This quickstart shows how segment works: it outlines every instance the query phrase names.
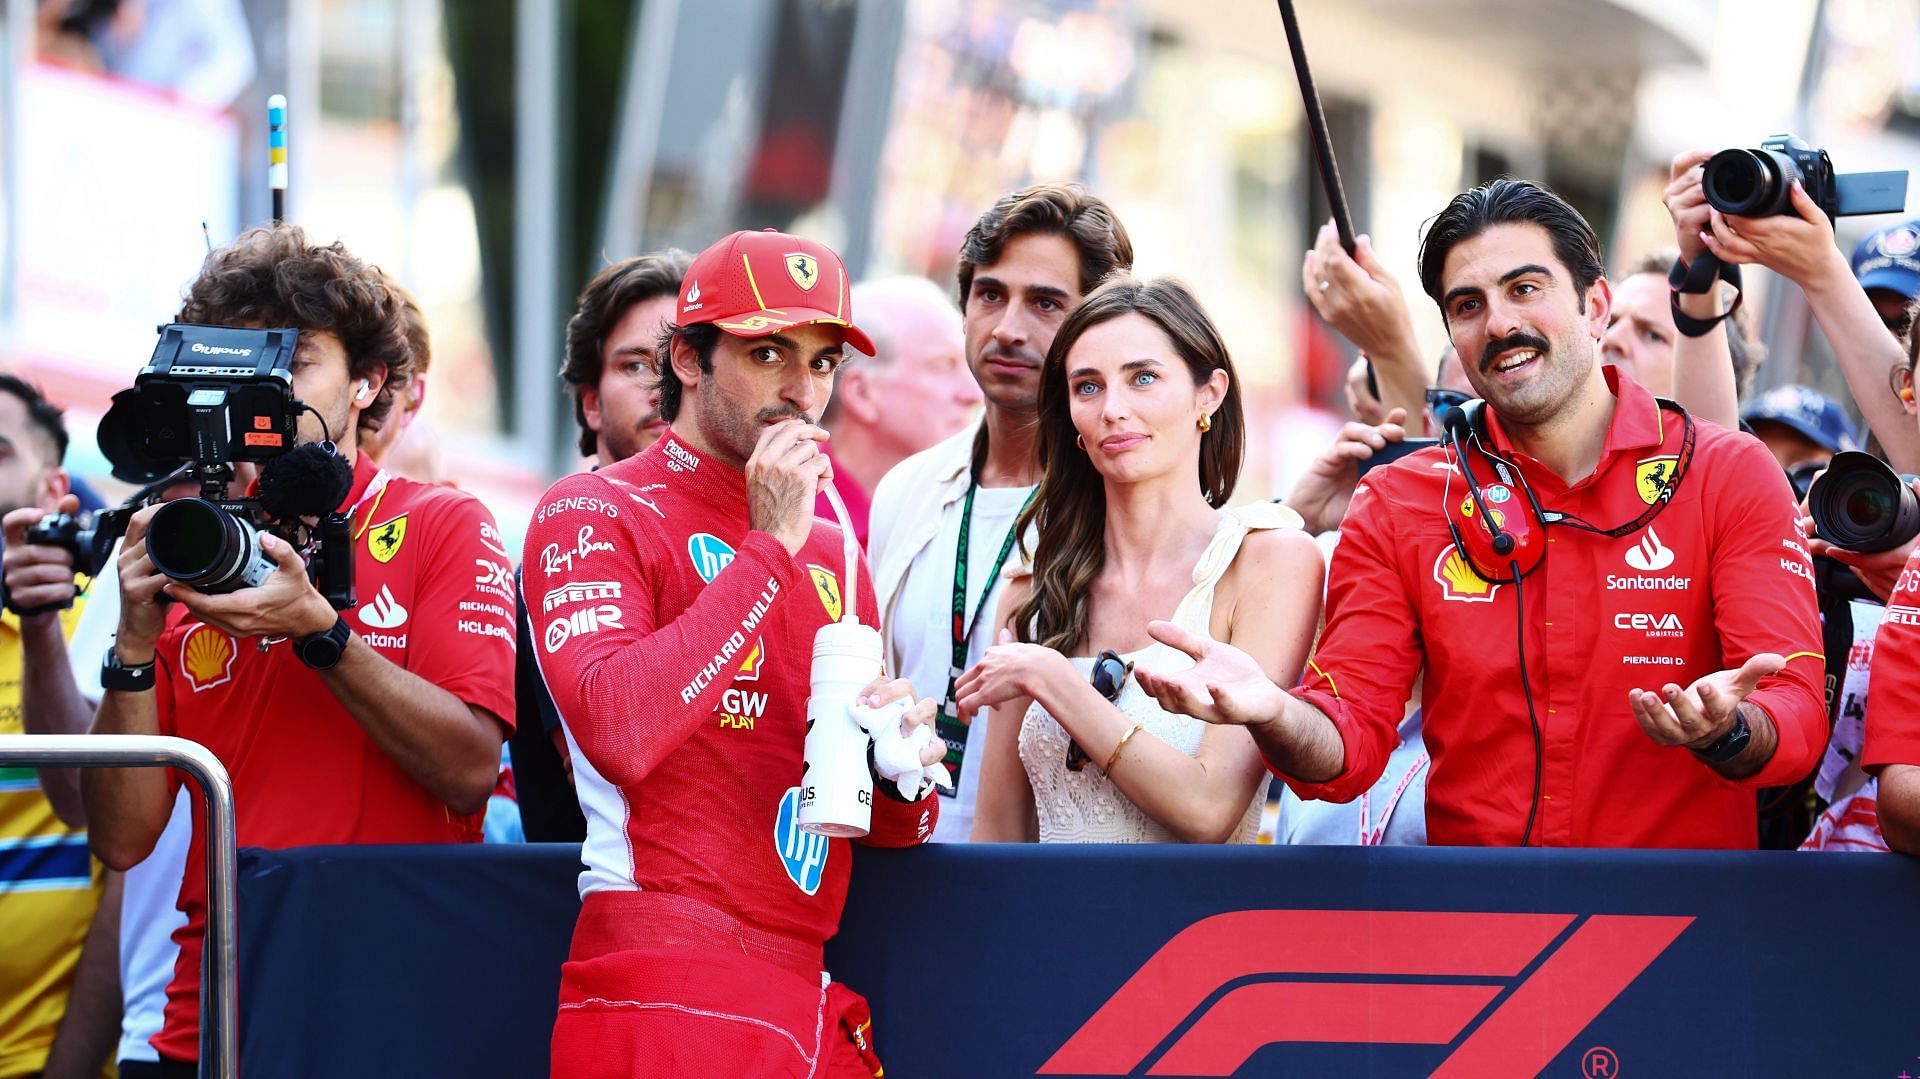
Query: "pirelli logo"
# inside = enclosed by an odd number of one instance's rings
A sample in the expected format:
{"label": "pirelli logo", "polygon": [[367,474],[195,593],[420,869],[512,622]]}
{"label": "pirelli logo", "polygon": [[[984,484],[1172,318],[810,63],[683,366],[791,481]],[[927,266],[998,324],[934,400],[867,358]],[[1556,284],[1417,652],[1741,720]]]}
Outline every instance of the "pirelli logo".
{"label": "pirelli logo", "polygon": [[621,598],[621,586],[619,582],[574,582],[551,590],[543,598],[542,613],[550,613],[563,606],[586,602]]}
{"label": "pirelli logo", "polygon": [[1041,1075],[1132,1075],[1151,1061],[1147,1075],[1229,1076],[1269,1044],[1313,1042],[1450,1046],[1434,1077],[1533,1075],[1545,1068],[1693,922],[1692,917],[1409,911],[1254,910],[1217,914],[1186,927],[1159,949],[1038,1069]]}

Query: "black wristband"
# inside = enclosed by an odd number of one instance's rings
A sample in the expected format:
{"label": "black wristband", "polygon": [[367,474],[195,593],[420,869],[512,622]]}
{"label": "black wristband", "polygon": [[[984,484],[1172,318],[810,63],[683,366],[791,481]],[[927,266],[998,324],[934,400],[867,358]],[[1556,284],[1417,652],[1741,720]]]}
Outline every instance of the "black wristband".
{"label": "black wristband", "polygon": [[1734,725],[1712,742],[1703,746],[1689,750],[1707,764],[1723,764],[1739,756],[1748,746],[1751,736],[1750,726],[1743,711],[1736,705]]}
{"label": "black wristband", "polygon": [[109,646],[104,655],[99,675],[102,688],[106,690],[125,692],[145,692],[155,688],[155,660],[150,660],[142,664],[124,664],[119,658],[114,641],[110,639]]}
{"label": "black wristband", "polygon": [[[1739,309],[1743,296],[1742,278],[1738,265],[1724,262],[1710,252],[1704,252],[1690,265],[1683,259],[1677,258],[1668,275],[1671,313],[1678,331],[1688,337],[1703,337]],[[1708,294],[1719,281],[1725,281],[1736,289],[1734,300],[1724,313],[1706,319],[1696,318],[1681,310],[1679,299],[1681,294]]]}

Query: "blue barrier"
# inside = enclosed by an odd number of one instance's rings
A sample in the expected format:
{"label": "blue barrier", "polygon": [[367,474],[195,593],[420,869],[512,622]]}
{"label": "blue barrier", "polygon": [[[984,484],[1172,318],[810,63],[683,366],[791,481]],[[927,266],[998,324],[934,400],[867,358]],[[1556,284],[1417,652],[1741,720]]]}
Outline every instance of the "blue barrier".
{"label": "blue barrier", "polygon": [[[1356,848],[1131,848],[1004,846],[859,852],[842,933],[827,947],[829,967],[873,1002],[877,1043],[891,1076],[1155,1075],[1502,1076],[1920,1076],[1920,862],[1892,855]],[[342,847],[242,852],[240,890],[241,1069],[246,1076],[543,1076],[559,977],[577,904],[573,847],[521,847]],[[934,923],[950,944],[937,959],[927,943]]]}

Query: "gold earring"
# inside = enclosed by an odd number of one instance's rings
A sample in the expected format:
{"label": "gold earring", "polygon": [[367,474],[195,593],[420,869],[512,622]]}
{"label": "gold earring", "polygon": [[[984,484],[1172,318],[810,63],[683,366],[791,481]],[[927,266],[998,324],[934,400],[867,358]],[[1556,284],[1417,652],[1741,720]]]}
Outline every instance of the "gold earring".
{"label": "gold earring", "polygon": [[1203,414],[1198,421],[1198,429],[1203,433],[1210,431],[1213,424],[1210,414]]}
{"label": "gold earring", "polygon": [[1083,436],[1078,434],[1076,436],[1076,445],[1083,450],[1085,448]]}

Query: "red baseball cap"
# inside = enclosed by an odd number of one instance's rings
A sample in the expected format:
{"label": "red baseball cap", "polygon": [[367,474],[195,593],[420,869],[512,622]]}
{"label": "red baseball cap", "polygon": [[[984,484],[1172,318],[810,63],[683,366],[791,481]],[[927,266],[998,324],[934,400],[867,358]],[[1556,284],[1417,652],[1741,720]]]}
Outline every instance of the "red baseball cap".
{"label": "red baseball cap", "polygon": [[688,268],[679,298],[679,324],[711,323],[727,333],[746,338],[764,337],[795,326],[822,324],[843,327],[845,342],[869,356],[875,352],[870,338],[850,321],[852,313],[846,271],[838,254],[818,242],[768,229],[735,232],[704,250]]}

